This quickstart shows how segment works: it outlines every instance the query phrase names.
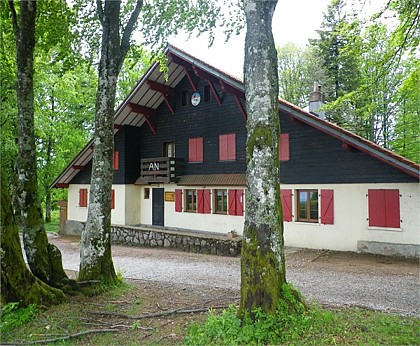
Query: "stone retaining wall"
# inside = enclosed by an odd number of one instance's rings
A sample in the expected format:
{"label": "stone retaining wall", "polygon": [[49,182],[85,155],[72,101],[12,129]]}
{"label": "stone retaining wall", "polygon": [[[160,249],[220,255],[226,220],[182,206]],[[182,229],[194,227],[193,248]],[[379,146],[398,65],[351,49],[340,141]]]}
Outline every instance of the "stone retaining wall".
{"label": "stone retaining wall", "polygon": [[225,235],[209,235],[178,231],[162,230],[138,227],[118,226],[112,225],[112,243],[136,246],[173,248],[185,251],[198,253],[218,255],[229,256],[238,256],[241,252],[241,238],[237,237],[229,240]]}

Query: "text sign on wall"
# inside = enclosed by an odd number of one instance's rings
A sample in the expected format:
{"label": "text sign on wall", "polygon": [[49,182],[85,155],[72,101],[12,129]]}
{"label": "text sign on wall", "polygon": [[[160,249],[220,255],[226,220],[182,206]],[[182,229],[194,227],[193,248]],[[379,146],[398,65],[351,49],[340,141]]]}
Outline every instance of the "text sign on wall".
{"label": "text sign on wall", "polygon": [[152,161],[149,165],[149,171],[158,171],[160,170],[159,165],[159,163],[153,162],[152,164]]}
{"label": "text sign on wall", "polygon": [[165,201],[172,202],[174,202],[174,192],[165,192]]}

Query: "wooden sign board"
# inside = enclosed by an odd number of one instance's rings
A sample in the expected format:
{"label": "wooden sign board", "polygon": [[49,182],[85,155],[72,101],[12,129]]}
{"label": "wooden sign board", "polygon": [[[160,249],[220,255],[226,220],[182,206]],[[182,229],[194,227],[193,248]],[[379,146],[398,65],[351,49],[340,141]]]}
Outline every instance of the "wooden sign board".
{"label": "wooden sign board", "polygon": [[170,202],[174,202],[174,192],[165,192],[165,201]]}

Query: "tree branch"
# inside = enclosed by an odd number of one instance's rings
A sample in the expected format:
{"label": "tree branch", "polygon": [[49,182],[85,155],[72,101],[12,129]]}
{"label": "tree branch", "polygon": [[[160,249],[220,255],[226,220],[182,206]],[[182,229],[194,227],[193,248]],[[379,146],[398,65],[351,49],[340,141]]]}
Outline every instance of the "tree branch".
{"label": "tree branch", "polygon": [[101,23],[102,25],[103,23],[104,17],[103,13],[103,9],[102,0],[96,0],[97,8],[97,12],[98,18]]}
{"label": "tree branch", "polygon": [[16,43],[18,43],[19,37],[19,26],[17,18],[16,10],[15,9],[13,0],[9,0],[8,2],[11,13],[12,19],[11,17],[13,27],[14,35],[15,35]]}
{"label": "tree branch", "polygon": [[137,0],[135,9],[134,9],[126,26],[123,31],[123,34],[121,44],[121,62],[123,61],[127,53],[130,46],[130,39],[136,23],[140,12],[143,6],[143,0]]}
{"label": "tree branch", "polygon": [[116,332],[119,330],[115,329],[96,329],[94,330],[89,330],[73,334],[65,335],[61,337],[50,339],[40,340],[34,341],[30,341],[19,344],[14,344],[17,345],[23,345],[42,344],[51,343],[59,341],[71,339],[90,334],[103,333],[112,332]]}
{"label": "tree branch", "polygon": [[138,319],[136,320],[143,319],[152,318],[170,315],[175,314],[183,314],[192,313],[205,312],[211,309],[221,309],[229,307],[224,305],[222,306],[207,307],[199,308],[191,308],[193,309],[183,307],[183,308],[174,309],[156,313],[145,314],[139,315],[130,315],[122,313],[115,312],[89,311],[90,314],[97,315],[108,315],[125,318],[130,319]]}

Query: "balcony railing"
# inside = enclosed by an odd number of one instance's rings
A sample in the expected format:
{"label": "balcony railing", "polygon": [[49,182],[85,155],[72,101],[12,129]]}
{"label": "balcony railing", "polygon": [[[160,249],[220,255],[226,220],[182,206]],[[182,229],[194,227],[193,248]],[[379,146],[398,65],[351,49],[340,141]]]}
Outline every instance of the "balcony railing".
{"label": "balcony railing", "polygon": [[182,174],[183,172],[183,159],[181,159],[170,157],[161,157],[157,158],[141,159],[140,177],[138,181],[143,184],[152,183],[162,183],[177,182]]}

